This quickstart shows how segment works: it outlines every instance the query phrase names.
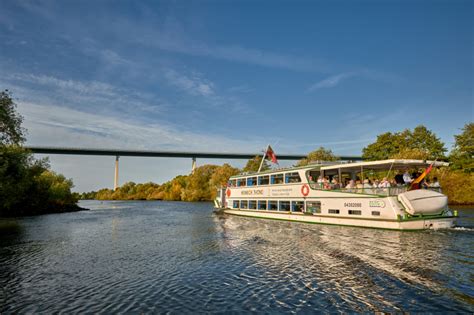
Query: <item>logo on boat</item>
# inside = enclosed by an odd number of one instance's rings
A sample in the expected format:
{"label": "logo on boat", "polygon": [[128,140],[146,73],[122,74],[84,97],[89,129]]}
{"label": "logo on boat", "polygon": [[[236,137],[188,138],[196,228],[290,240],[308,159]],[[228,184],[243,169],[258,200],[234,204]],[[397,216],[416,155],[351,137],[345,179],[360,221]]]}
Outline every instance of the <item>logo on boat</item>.
{"label": "logo on boat", "polygon": [[243,190],[241,191],[241,195],[263,195],[263,189],[255,189],[251,190]]}
{"label": "logo on boat", "polygon": [[369,206],[372,207],[384,208],[386,205],[384,201],[382,200],[370,200],[369,202]]}

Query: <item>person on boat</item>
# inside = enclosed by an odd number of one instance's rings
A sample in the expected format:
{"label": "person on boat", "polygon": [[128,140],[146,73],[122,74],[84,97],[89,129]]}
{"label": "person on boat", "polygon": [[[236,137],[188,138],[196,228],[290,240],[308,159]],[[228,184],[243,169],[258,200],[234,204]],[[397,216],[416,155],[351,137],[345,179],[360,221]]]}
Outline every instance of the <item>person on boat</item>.
{"label": "person on boat", "polygon": [[379,188],[387,188],[391,187],[391,185],[387,178],[388,177],[383,177],[383,178],[379,185]]}
{"label": "person on boat", "polygon": [[433,183],[430,183],[432,184],[428,187],[436,188],[440,188],[440,184],[437,178],[438,177],[434,177],[433,179]]}
{"label": "person on boat", "polygon": [[376,180],[373,180],[373,188],[379,188],[380,187],[380,183],[378,179],[374,179]]}
{"label": "person on boat", "polygon": [[337,178],[334,177],[332,181],[331,189],[340,189],[341,187],[341,186]]}
{"label": "person on boat", "polygon": [[321,176],[319,176],[317,181],[318,185],[320,188],[321,190],[323,187],[323,177]]}
{"label": "person on boat", "polygon": [[356,187],[355,182],[352,178],[345,187],[348,191],[353,191],[355,187]]}
{"label": "person on boat", "polygon": [[405,183],[403,177],[403,176],[400,170],[398,170],[397,173],[394,178],[397,185],[404,185]]}
{"label": "person on boat", "polygon": [[329,180],[329,179],[326,175],[323,179],[323,183],[322,181],[323,187],[325,189],[330,189],[331,187]]}
{"label": "person on boat", "polygon": [[403,175],[403,180],[405,184],[408,184],[412,182],[413,180],[408,171],[409,170],[405,170],[404,174]]}

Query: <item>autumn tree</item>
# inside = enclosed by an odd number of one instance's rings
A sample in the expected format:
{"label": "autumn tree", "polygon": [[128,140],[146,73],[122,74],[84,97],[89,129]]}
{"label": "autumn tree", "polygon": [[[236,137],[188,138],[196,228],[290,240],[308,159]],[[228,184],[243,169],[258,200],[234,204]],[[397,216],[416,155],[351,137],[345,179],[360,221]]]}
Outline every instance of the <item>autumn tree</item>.
{"label": "autumn tree", "polygon": [[[258,156],[258,155],[253,158],[248,160],[245,166],[242,171],[245,172],[257,172],[259,168],[262,161],[262,156]],[[265,159],[262,166],[261,171],[269,170],[270,168],[268,161]]]}
{"label": "autumn tree", "polygon": [[398,157],[410,158],[437,159],[444,159],[446,150],[443,143],[435,134],[424,126],[420,125],[413,129],[413,131],[406,129],[400,132],[393,133],[389,132],[377,136],[377,140],[363,149],[363,159],[368,160],[381,160]]}
{"label": "autumn tree", "polygon": [[474,123],[467,123],[463,128],[461,134],[455,136],[455,143],[454,148],[451,152],[449,157],[451,164],[451,168],[454,170],[462,170],[467,173],[470,173],[474,171]]}
{"label": "autumn tree", "polygon": [[216,188],[222,187],[226,185],[230,177],[239,173],[240,172],[238,168],[233,167],[226,163],[225,164],[217,168],[210,178],[210,186]]}
{"label": "autumn tree", "polygon": [[338,157],[334,155],[332,151],[330,149],[326,149],[323,147],[321,147],[309,153],[306,158],[303,159],[299,161],[296,165],[297,166],[303,166],[320,161],[335,161],[339,159]]}

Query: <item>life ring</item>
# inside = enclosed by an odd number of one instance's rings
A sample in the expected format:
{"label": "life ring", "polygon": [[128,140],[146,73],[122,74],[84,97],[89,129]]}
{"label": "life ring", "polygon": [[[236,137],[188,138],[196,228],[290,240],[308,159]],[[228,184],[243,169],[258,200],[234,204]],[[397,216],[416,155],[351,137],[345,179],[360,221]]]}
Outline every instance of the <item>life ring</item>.
{"label": "life ring", "polygon": [[301,191],[302,195],[305,197],[309,194],[310,190],[309,186],[307,185],[309,184],[304,184],[303,186],[302,184]]}
{"label": "life ring", "polygon": [[227,188],[226,193],[227,197],[230,197],[231,196],[231,192],[230,188]]}

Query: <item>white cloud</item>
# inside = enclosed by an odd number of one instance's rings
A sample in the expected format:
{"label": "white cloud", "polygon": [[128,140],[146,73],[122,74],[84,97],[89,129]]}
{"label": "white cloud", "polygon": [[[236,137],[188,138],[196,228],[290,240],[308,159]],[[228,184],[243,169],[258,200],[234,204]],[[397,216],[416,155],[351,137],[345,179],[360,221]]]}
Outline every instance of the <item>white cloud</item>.
{"label": "white cloud", "polygon": [[353,72],[349,72],[347,73],[343,73],[336,75],[331,76],[327,78],[316,83],[309,87],[307,91],[310,92],[318,89],[325,88],[331,88],[336,86],[343,81],[357,75],[357,73]]}
{"label": "white cloud", "polygon": [[190,76],[185,75],[177,72],[177,71],[172,69],[168,69],[165,73],[165,78],[167,79],[168,83],[192,95],[210,96],[214,94],[214,84],[208,80],[204,79],[201,75],[197,74]]}

